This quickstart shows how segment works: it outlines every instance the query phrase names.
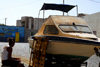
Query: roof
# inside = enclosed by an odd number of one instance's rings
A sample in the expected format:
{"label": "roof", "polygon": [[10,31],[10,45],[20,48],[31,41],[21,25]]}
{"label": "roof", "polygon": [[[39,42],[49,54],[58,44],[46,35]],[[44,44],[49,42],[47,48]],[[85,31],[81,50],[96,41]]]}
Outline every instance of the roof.
{"label": "roof", "polygon": [[74,5],[70,5],[62,4],[56,4],[44,3],[44,4],[41,9],[42,10],[57,10],[62,11],[68,13],[71,9],[75,7]]}
{"label": "roof", "polygon": [[[87,23],[82,19],[78,17],[72,16],[60,16],[54,15],[56,16],[50,16],[47,21],[44,22],[45,23],[46,22],[46,24],[51,24],[52,22],[58,24],[56,25],[62,24],[64,24],[67,25],[65,24],[72,25],[72,23],[75,23],[77,25],[87,25]],[[51,20],[52,20],[52,21],[51,22]]]}

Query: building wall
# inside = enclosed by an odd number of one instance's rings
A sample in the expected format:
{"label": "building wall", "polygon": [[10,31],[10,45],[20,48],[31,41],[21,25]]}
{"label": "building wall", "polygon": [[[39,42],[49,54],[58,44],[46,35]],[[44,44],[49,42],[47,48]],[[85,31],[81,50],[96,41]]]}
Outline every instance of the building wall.
{"label": "building wall", "polygon": [[17,20],[16,26],[21,26],[21,20]]}
{"label": "building wall", "polygon": [[[34,22],[34,18],[32,17],[24,16],[26,17],[21,17],[21,22],[22,26],[23,26],[28,29],[33,29]],[[18,22],[17,21],[17,23],[18,23]]]}
{"label": "building wall", "polygon": [[6,42],[9,37],[14,38],[16,42],[24,42],[24,27],[20,27],[12,26],[0,26],[0,42]]}
{"label": "building wall", "polygon": [[[15,25],[20,26],[25,27],[25,42],[29,41],[27,40],[28,38],[29,37],[35,34],[41,26],[43,22],[43,19],[39,18],[40,19],[31,17],[25,16],[20,18],[22,19],[21,20],[17,20],[17,24]],[[22,25],[20,25],[20,24],[21,24]]]}
{"label": "building wall", "polygon": [[100,37],[100,12],[97,13],[89,15],[87,15],[83,17],[89,25],[93,31],[96,31],[97,36]]}
{"label": "building wall", "polygon": [[34,18],[34,29],[35,33],[39,30],[42,25],[44,21],[44,20],[40,18],[38,19],[39,18]]}

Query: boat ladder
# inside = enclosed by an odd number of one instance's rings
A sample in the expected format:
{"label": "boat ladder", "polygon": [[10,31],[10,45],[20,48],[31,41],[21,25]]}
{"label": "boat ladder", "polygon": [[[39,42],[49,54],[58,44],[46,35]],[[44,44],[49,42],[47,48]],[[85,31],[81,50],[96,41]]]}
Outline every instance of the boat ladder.
{"label": "boat ladder", "polygon": [[30,56],[29,67],[44,67],[45,62],[46,50],[48,42],[48,39],[43,37],[35,37],[34,40],[31,52]]}

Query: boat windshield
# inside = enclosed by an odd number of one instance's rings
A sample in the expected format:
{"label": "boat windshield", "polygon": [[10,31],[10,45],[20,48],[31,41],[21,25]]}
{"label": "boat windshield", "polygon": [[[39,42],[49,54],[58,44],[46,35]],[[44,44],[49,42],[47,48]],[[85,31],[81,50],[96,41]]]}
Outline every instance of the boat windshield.
{"label": "boat windshield", "polygon": [[79,32],[84,33],[92,33],[89,27],[84,25],[59,25],[60,29],[64,32],[74,32],[81,33]]}

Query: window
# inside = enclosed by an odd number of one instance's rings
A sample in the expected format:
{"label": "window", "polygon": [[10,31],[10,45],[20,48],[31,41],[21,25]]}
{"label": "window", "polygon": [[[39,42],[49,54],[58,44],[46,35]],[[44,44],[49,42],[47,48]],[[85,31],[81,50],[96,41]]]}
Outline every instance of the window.
{"label": "window", "polygon": [[44,34],[58,34],[58,29],[53,25],[48,25],[45,27]]}
{"label": "window", "polygon": [[93,31],[94,34],[97,35],[97,31]]}
{"label": "window", "polygon": [[77,32],[86,33],[92,33],[88,26],[80,25],[59,25],[60,29],[64,32],[76,32],[79,33]]}
{"label": "window", "polygon": [[25,21],[23,21],[21,23],[23,28],[24,26],[25,28]]}

